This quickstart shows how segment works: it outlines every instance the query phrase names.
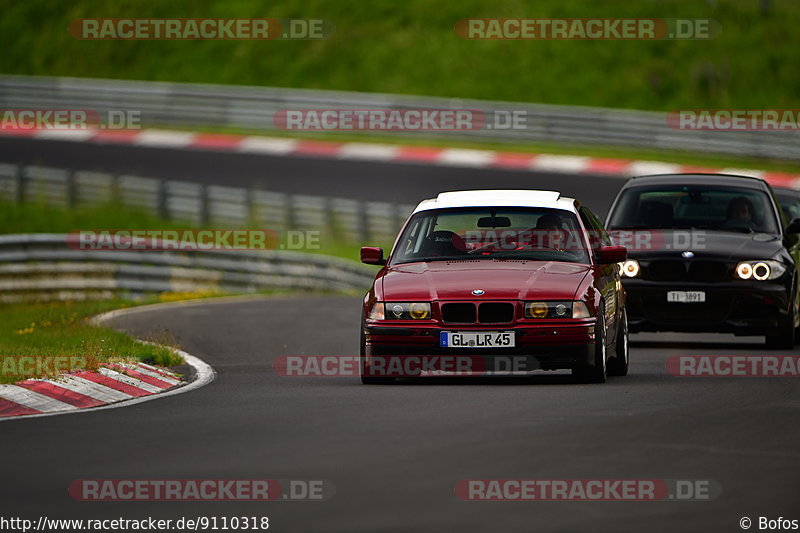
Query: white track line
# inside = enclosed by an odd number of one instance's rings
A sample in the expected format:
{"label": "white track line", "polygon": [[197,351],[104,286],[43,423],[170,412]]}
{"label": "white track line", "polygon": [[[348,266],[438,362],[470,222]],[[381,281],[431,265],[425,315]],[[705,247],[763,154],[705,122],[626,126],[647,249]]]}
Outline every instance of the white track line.
{"label": "white track line", "polygon": [[96,131],[89,129],[45,129],[37,132],[34,137],[39,139],[52,140],[81,141],[85,141],[92,138],[96,135]]}
{"label": "white track line", "polygon": [[388,161],[393,160],[399,150],[399,146],[393,145],[386,145],[362,143],[345,143],[339,151],[338,156],[343,159],[367,160]]}
{"label": "white track line", "polygon": [[530,168],[533,170],[569,173],[580,173],[584,171],[588,168],[591,158],[582,156],[555,155],[551,154],[543,154],[538,156],[534,159]]}
{"label": "white track line", "polygon": [[172,148],[189,146],[195,137],[195,133],[180,132],[165,130],[149,129],[143,131],[136,136],[133,144],[143,146],[165,147]]}
{"label": "white track line", "polygon": [[239,152],[247,152],[273,154],[282,155],[290,153],[294,151],[299,143],[299,140],[253,136],[247,136],[237,146],[235,150]]}
{"label": "white track line", "polygon": [[666,174],[680,172],[681,165],[652,161],[637,160],[639,161],[632,161],[628,168],[630,175],[634,176],[654,174]]}
{"label": "white track line", "polygon": [[447,165],[471,167],[485,167],[493,163],[495,155],[495,151],[467,149],[443,149],[436,163]]}

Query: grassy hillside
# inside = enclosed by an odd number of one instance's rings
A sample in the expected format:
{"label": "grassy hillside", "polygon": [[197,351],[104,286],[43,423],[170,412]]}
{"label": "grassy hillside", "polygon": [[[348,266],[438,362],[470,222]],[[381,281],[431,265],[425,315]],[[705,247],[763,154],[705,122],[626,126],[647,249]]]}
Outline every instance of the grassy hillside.
{"label": "grassy hillside", "polygon": [[[764,14],[756,0],[569,0],[510,0],[500,3],[471,0],[448,1],[422,0],[391,1],[253,0],[186,0],[145,2],[134,0],[77,0],[54,2],[47,0],[2,0],[0,24],[0,72],[7,73],[263,85],[385,92],[669,110],[684,107],[796,107],[800,86],[800,69],[796,69],[795,52],[800,49],[800,1],[772,0],[770,12]],[[338,28],[334,36],[322,41],[78,41],[66,31],[70,20],[91,17],[293,17],[330,19]],[[616,17],[713,18],[721,24],[721,35],[709,41],[468,41],[457,38],[453,28],[457,20],[470,17]]]}

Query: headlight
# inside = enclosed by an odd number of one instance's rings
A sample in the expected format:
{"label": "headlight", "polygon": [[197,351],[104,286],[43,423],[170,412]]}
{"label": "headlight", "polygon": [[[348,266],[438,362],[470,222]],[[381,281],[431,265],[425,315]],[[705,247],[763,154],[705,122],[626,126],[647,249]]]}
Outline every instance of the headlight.
{"label": "headlight", "polygon": [[578,301],[574,302],[570,301],[532,301],[530,302],[525,302],[524,309],[524,317],[536,319],[547,318],[588,318],[590,315],[586,306],[583,302]]}
{"label": "headlight", "polygon": [[637,277],[640,271],[640,266],[637,260],[633,259],[629,259],[621,263],[621,272],[625,277],[632,278]]}
{"label": "headlight", "polygon": [[776,279],[782,276],[786,269],[784,265],[778,261],[770,260],[752,260],[738,263],[736,270],[736,276],[740,279],[746,280],[751,278],[759,281]]}
{"label": "headlight", "polygon": [[[431,318],[431,304],[419,302],[409,303],[386,302],[376,304],[370,316],[371,320],[422,320]],[[381,306],[381,311],[376,313],[377,306]]]}

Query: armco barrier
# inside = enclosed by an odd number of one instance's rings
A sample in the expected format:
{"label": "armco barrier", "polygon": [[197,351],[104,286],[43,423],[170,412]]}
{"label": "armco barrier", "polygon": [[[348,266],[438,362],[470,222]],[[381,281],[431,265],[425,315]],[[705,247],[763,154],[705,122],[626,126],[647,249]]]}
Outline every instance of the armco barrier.
{"label": "armco barrier", "polygon": [[20,166],[0,163],[0,199],[19,202],[38,201],[57,206],[72,207],[113,201],[146,210],[164,219],[185,222],[191,226],[212,224],[216,227],[254,227],[279,233],[291,230],[322,230],[325,238],[333,237],[342,242],[350,242],[356,245],[392,242],[405,218],[413,211],[413,206],[382,202],[365,201],[343,198],[280,193],[256,189],[248,189],[89,171],[35,166]]}
{"label": "armco barrier", "polygon": [[124,297],[156,292],[186,292],[205,291],[252,292],[268,289],[328,290],[366,289],[371,282],[376,269],[342,259],[322,255],[279,250],[240,251],[236,250],[168,251],[79,250],[68,247],[65,234],[19,234],[0,236],[0,303],[32,299],[40,300]]}
{"label": "armco barrier", "polygon": [[691,131],[676,130],[669,127],[666,113],[619,109],[409,96],[401,95],[241,86],[112,80],[102,79],[12,76],[0,76],[0,109],[89,109],[101,114],[111,111],[129,110],[139,112],[142,127],[168,126],[182,128],[232,128],[265,131],[275,129],[273,118],[280,111],[290,109],[470,109],[482,111],[491,125],[500,125],[495,119],[500,113],[523,112],[526,118],[526,127],[518,129],[496,127],[465,131],[424,132],[426,136],[449,139],[473,139],[496,142],[549,142],[582,145],[587,144],[688,151],[789,159],[800,159],[800,136],[799,132]]}

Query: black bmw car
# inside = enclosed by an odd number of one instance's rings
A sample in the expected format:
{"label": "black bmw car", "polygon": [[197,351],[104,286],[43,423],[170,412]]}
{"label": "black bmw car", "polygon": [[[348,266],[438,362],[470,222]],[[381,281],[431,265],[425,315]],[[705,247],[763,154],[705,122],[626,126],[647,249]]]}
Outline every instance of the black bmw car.
{"label": "black bmw car", "polygon": [[790,348],[794,346],[799,314],[798,279],[800,218],[788,222],[769,184],[757,178],[716,174],[668,174],[633,178],[626,183],[616,197],[608,214],[606,226],[617,242],[628,248],[628,260],[622,264],[623,282],[628,294],[627,311],[630,331],[720,332],[741,335],[765,335],[769,347]]}

